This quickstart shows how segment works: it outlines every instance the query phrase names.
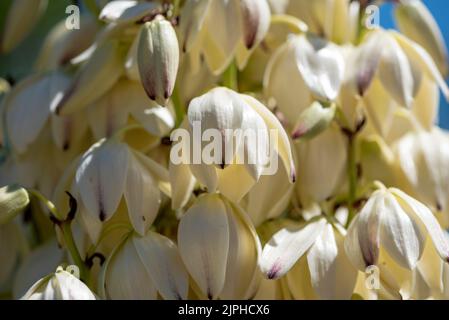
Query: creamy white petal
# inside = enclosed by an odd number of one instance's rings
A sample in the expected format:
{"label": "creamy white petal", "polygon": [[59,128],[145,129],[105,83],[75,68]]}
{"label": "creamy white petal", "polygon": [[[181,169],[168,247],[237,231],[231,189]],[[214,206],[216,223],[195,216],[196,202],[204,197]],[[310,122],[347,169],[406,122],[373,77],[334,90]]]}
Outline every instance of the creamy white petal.
{"label": "creamy white petal", "polygon": [[376,265],[379,257],[380,239],[380,225],[385,209],[383,194],[385,192],[381,190],[373,193],[358,215],[357,225],[358,233],[358,239],[365,265],[365,266]]}
{"label": "creamy white petal", "polygon": [[413,78],[412,69],[407,56],[397,42],[389,35],[385,34],[382,38],[382,47],[383,45],[382,55],[379,66],[379,77],[384,87],[400,105],[405,107],[410,108],[413,101],[414,80]]}
{"label": "creamy white petal", "polygon": [[298,45],[296,49],[296,62],[301,73],[310,90],[320,99],[327,101],[335,99],[338,95],[344,74],[345,64],[344,60],[338,48],[325,40],[314,36],[301,36],[297,38]]}
{"label": "creamy white petal", "polygon": [[140,258],[132,241],[129,239],[123,243],[108,260],[111,260],[103,267],[106,268],[105,281],[104,285],[107,293],[107,297],[113,300],[155,300],[157,297],[157,290]]}
{"label": "creamy white petal", "polygon": [[258,253],[255,242],[248,225],[242,220],[238,214],[234,213],[232,207],[226,203],[227,209],[229,232],[229,252],[227,261],[225,285],[220,295],[220,299],[248,299],[246,295],[253,279],[254,275],[257,271]]}
{"label": "creamy white petal", "polygon": [[196,200],[197,201],[185,214],[181,219],[178,230],[178,244],[181,257],[190,274],[204,295],[211,299],[217,298],[225,285],[226,268],[228,256],[230,233],[226,207],[217,194],[211,194],[209,195],[204,195]]}
{"label": "creamy white petal", "polygon": [[78,69],[70,87],[65,93],[62,99],[54,108],[54,112],[58,114],[68,114],[86,107],[99,98],[113,86],[122,74],[124,70],[124,61],[126,53],[122,44],[117,40],[109,40],[102,43],[96,48],[89,60]]}
{"label": "creamy white petal", "polygon": [[160,192],[158,188],[157,183],[151,175],[141,163],[130,153],[125,187],[124,190],[124,196],[128,208],[130,220],[134,228],[139,235],[144,236],[147,231],[155,219],[157,215],[161,201]]}
{"label": "creamy white petal", "polygon": [[20,153],[24,153],[29,145],[34,142],[44,127],[50,114],[51,107],[58,101],[70,82],[69,78],[61,72],[53,72],[48,74],[32,76],[26,79],[15,87],[5,99],[6,120],[8,136],[15,150]]}
{"label": "creamy white petal", "polygon": [[157,6],[155,3],[144,2],[140,2],[129,0],[121,0],[117,1],[113,1],[106,4],[103,8],[98,18],[110,23],[112,22],[117,23],[125,23],[138,21],[138,20],[151,13]]}
{"label": "creamy white petal", "polygon": [[100,145],[96,144],[84,154],[79,167],[76,173],[76,183],[81,197],[89,214],[102,221],[108,220],[113,214],[117,208],[123,193],[125,185],[129,154],[128,148],[124,143],[108,142],[104,142]]}
{"label": "creamy white petal", "polygon": [[293,225],[282,229],[274,235],[268,243],[264,247],[260,261],[260,268],[267,278],[272,279],[276,279],[281,277],[291,269],[292,267],[298,260],[314,243],[323,230],[326,224],[325,219],[320,219],[303,226],[299,226]]}
{"label": "creamy white petal", "polygon": [[154,284],[164,299],[187,299],[188,289],[188,275],[185,269],[176,245],[168,238],[150,230],[144,237],[133,237],[132,240],[140,258]]}
{"label": "creamy white petal", "polygon": [[443,77],[439,71],[432,58],[427,51],[417,44],[400,34],[396,32],[392,32],[393,35],[403,49],[405,53],[409,56],[410,61],[419,65],[419,67],[427,73],[429,77],[433,78],[439,85],[446,100],[449,100],[449,88]]}
{"label": "creamy white petal", "polygon": [[449,261],[449,241],[447,237],[434,216],[430,210],[424,205],[420,202],[414,199],[400,190],[392,187],[391,191],[397,199],[400,199],[403,208],[408,208],[410,212],[414,215],[414,219],[418,219],[427,230],[432,240],[437,251],[442,259],[447,262]]}
{"label": "creamy white petal", "polygon": [[424,244],[425,238],[421,232],[419,225],[412,219],[403,210],[392,195],[387,194],[385,197],[385,211],[383,214],[381,224],[381,239],[382,245],[387,251],[391,257],[403,267],[412,270],[416,267],[417,262],[420,258],[424,249]]}
{"label": "creamy white petal", "polygon": [[278,141],[269,141],[272,145],[274,142],[277,147],[277,151],[280,157],[283,162],[289,176],[291,182],[296,182],[296,174],[290,142],[287,134],[279,121],[273,113],[266,107],[256,99],[248,95],[241,95],[249,104],[264,120],[268,130],[273,130],[277,133],[278,137]]}

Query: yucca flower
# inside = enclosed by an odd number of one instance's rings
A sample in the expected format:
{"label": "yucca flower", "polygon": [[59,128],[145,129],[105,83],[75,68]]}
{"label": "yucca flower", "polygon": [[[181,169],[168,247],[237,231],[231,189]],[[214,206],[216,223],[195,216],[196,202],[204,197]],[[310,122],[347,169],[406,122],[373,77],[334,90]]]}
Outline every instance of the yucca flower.
{"label": "yucca flower", "polygon": [[95,296],[85,284],[69,272],[60,267],[59,266],[55,273],[49,275],[41,279],[35,283],[21,299],[24,300],[96,300]]}

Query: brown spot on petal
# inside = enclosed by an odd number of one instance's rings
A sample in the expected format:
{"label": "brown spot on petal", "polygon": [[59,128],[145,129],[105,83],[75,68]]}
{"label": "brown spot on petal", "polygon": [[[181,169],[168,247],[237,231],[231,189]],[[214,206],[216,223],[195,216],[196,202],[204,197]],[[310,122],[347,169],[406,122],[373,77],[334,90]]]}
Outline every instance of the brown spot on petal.
{"label": "brown spot on petal", "polygon": [[274,264],[267,274],[267,278],[271,280],[276,279],[281,268],[281,266],[278,262]]}
{"label": "brown spot on petal", "polygon": [[101,209],[99,215],[100,222],[101,220],[102,222],[105,221],[106,217],[106,215],[104,211],[102,210],[104,209]]}

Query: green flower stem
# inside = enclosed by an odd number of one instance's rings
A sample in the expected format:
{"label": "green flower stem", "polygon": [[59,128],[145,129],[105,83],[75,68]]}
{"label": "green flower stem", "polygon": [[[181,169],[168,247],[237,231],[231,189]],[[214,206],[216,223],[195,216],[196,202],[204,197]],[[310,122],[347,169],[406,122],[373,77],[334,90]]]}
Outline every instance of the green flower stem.
{"label": "green flower stem", "polygon": [[63,221],[59,226],[61,229],[66,247],[70,254],[74,262],[80,270],[80,277],[86,284],[89,279],[89,272],[86,265],[79,252],[75,243],[71,227],[71,221]]}
{"label": "green flower stem", "polygon": [[181,100],[178,86],[175,86],[172,96],[172,101],[174,106],[175,114],[175,128],[178,128],[182,123],[185,115],[185,111],[182,103]]}
{"label": "green flower stem", "polygon": [[55,205],[43,195],[38,191],[33,189],[27,189],[27,192],[30,194],[34,196],[44,204],[49,210],[55,218],[59,219],[62,217],[61,216],[57,209]]}
{"label": "green flower stem", "polygon": [[347,158],[348,156],[347,174],[349,183],[348,200],[348,213],[349,211],[348,220],[348,226],[355,215],[355,211],[354,204],[356,200],[357,194],[357,172],[356,149],[356,134],[352,134],[348,136],[348,143]]}
{"label": "green flower stem", "polygon": [[223,84],[224,86],[236,91],[238,90],[238,85],[237,68],[236,63],[232,62],[224,73],[223,76]]}
{"label": "green flower stem", "polygon": [[71,228],[71,220],[62,220],[62,216],[59,212],[54,204],[38,191],[33,189],[27,189],[27,191],[41,201],[49,210],[53,216],[57,221],[56,225],[60,228],[63,235],[65,245],[74,262],[80,270],[80,275],[81,279],[85,281],[88,279],[89,273],[86,265],[79,252],[74,240],[73,234]]}

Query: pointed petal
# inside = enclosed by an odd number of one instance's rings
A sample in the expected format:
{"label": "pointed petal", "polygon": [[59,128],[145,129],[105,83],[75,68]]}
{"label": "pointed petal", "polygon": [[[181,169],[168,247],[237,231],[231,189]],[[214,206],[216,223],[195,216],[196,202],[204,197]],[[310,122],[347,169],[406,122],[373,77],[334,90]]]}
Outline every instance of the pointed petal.
{"label": "pointed petal", "polygon": [[107,267],[105,281],[104,285],[105,285],[108,298],[114,300],[156,300],[157,296],[157,290],[142,262],[131,239],[129,239],[123,244],[121,244],[117,251],[109,258],[110,262],[106,265]]}
{"label": "pointed petal", "polygon": [[216,299],[224,287],[229,244],[229,228],[226,208],[223,202],[220,200],[218,195],[210,194],[198,198],[196,203],[189,209],[181,219],[178,230],[178,244],[181,257],[190,274],[201,290],[209,299]]}
{"label": "pointed petal", "polygon": [[373,193],[368,201],[364,206],[359,214],[358,213],[357,228],[359,245],[362,252],[363,259],[365,263],[365,267],[377,264],[379,256],[380,238],[380,229],[381,217],[385,210],[385,206],[383,196],[383,191],[377,191]]}
{"label": "pointed petal", "polygon": [[324,218],[301,227],[293,226],[282,229],[274,235],[271,239],[265,246],[263,250],[260,262],[260,268],[267,278],[272,279],[276,279],[281,277],[291,269],[292,267],[298,260],[314,243],[323,230],[326,224]]}
{"label": "pointed petal", "polygon": [[202,29],[205,18],[208,11],[211,0],[187,0],[182,8],[181,14],[184,18],[180,20],[180,24],[179,26],[181,39],[180,40],[183,52],[189,52],[192,47],[196,42],[198,38],[201,29]]}
{"label": "pointed petal", "polygon": [[420,202],[414,199],[400,190],[395,188],[390,189],[396,198],[400,199],[400,203],[403,208],[408,208],[410,212],[414,215],[414,218],[421,222],[428,232],[434,244],[437,251],[440,256],[445,262],[449,262],[449,242],[448,238],[440,226],[438,222],[430,210],[424,205]]}
{"label": "pointed petal", "polygon": [[246,296],[249,289],[258,265],[258,253],[254,239],[248,226],[241,219],[238,214],[234,214],[232,207],[226,203],[229,228],[229,252],[226,270],[226,279],[224,287],[220,295],[220,299],[244,299],[251,298]]}
{"label": "pointed petal", "polygon": [[327,101],[334,100],[338,95],[344,74],[345,63],[342,55],[337,47],[323,39],[310,35],[308,36],[301,36],[297,38],[298,44],[296,52],[296,62],[301,73],[310,90],[320,99]]}
{"label": "pointed petal", "polygon": [[425,70],[426,74],[437,82],[446,100],[449,100],[449,88],[443,77],[439,71],[432,58],[427,52],[427,51],[417,44],[400,34],[396,32],[392,32],[393,35],[408,56],[411,62],[416,64],[423,70]]}
{"label": "pointed petal", "polygon": [[126,53],[121,43],[117,40],[110,40],[102,43],[97,47],[88,61],[80,67],[69,89],[66,91],[64,96],[54,109],[55,113],[66,115],[86,107],[100,97],[112,87],[120,77],[124,70],[124,61]]}
{"label": "pointed petal", "polygon": [[290,182],[295,182],[296,178],[296,174],[290,142],[287,134],[279,121],[276,117],[270,110],[257,100],[251,96],[245,95],[241,95],[249,104],[264,120],[267,127],[269,131],[273,130],[277,133],[278,141],[270,141],[271,144],[277,144],[277,151],[280,157],[283,162],[289,176]]}
{"label": "pointed petal", "polygon": [[195,179],[190,170],[189,165],[183,163],[175,165],[170,160],[169,165],[170,183],[172,187],[172,209],[176,210],[180,209],[186,205],[191,196],[194,189],[195,183]]}
{"label": "pointed petal", "polygon": [[240,4],[242,16],[243,36],[244,43],[247,49],[251,49],[258,44],[263,38],[268,30],[270,21],[270,10],[267,1],[251,0],[241,0]]}
{"label": "pointed petal", "polygon": [[420,228],[413,219],[410,218],[391,195],[386,195],[385,200],[385,208],[386,210],[382,217],[381,238],[382,245],[393,259],[400,265],[405,268],[412,270],[416,267],[417,262],[420,258],[423,252],[425,238],[422,234]]}
{"label": "pointed petal", "polygon": [[68,77],[58,71],[44,75],[32,76],[17,85],[5,99],[6,121],[9,139],[11,140],[12,145],[17,152],[23,153],[32,142],[34,142],[44,127],[50,114],[51,108],[58,100],[68,85],[69,81]]}
{"label": "pointed petal", "polygon": [[382,44],[383,48],[379,68],[379,77],[384,87],[401,106],[410,108],[413,101],[414,78],[413,78],[412,69],[407,56],[397,42],[390,35],[384,35]]}
{"label": "pointed petal", "polygon": [[151,11],[157,8],[157,6],[155,3],[131,1],[129,0],[120,0],[107,3],[103,8],[98,18],[109,23],[127,23],[136,22],[147,15],[151,13]]}
{"label": "pointed petal", "polygon": [[412,0],[400,2],[396,7],[395,16],[399,29],[405,36],[418,43],[430,54],[438,66],[443,75],[447,75],[448,69],[448,54],[444,38],[438,25],[431,13],[422,1]]}
{"label": "pointed petal", "polygon": [[147,231],[155,219],[157,215],[161,201],[160,192],[158,188],[157,183],[142,164],[132,155],[130,155],[128,169],[124,191],[124,195],[129,213],[130,220],[134,228],[139,235],[144,236]]}
{"label": "pointed petal", "polygon": [[96,144],[83,156],[80,165],[76,173],[76,183],[81,197],[89,213],[102,221],[108,220],[115,212],[122,197],[125,185],[129,154],[128,148],[124,143],[106,142],[100,145]]}
{"label": "pointed petal", "polygon": [[178,300],[180,299],[187,300],[188,288],[188,275],[185,269],[177,248],[175,244],[169,239],[157,233],[151,231],[144,237],[133,237],[133,243],[151,279],[164,299]]}

